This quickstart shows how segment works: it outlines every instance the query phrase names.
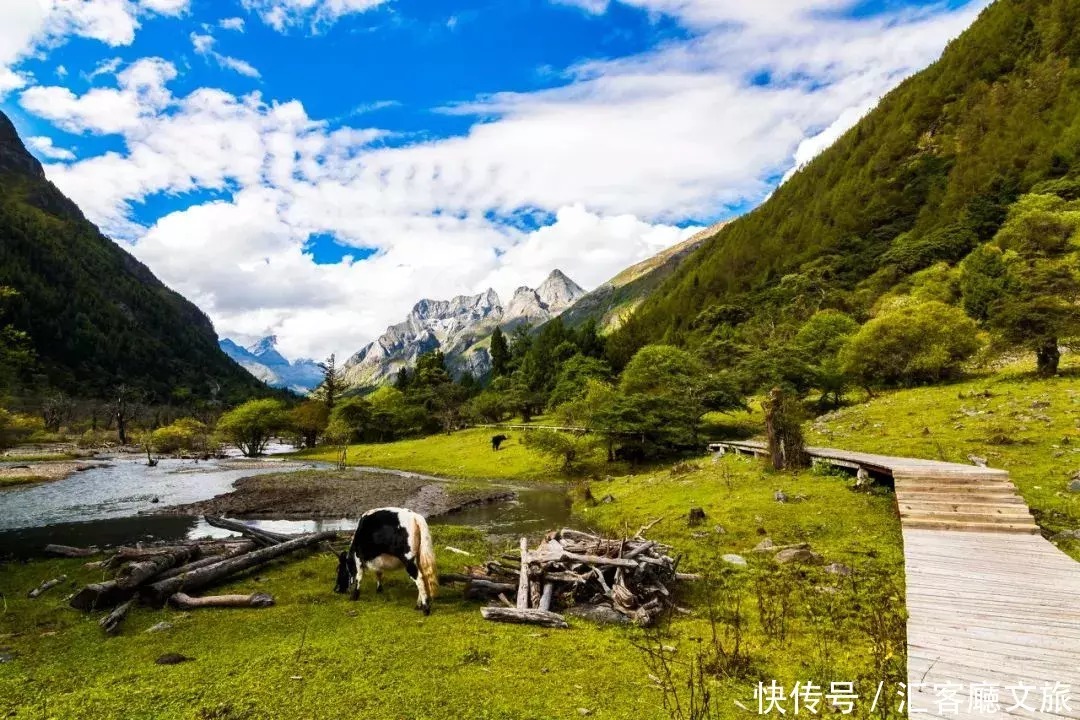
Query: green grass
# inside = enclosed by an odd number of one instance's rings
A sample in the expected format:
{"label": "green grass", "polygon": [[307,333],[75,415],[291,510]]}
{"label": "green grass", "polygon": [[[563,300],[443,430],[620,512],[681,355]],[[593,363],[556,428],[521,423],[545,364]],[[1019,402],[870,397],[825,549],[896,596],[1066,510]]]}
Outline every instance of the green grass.
{"label": "green grass", "polygon": [[28,484],[46,482],[51,478],[35,475],[0,475],[0,488],[5,487],[13,487]]}
{"label": "green grass", "polygon": [[76,460],[83,456],[79,454],[70,452],[59,452],[55,453],[17,454],[8,454],[0,455],[0,463],[22,463]]}
{"label": "green grass", "polygon": [[[573,618],[568,632],[484,622],[477,603],[462,600],[459,589],[444,588],[428,619],[413,610],[415,588],[402,573],[388,574],[387,591],[379,597],[368,580],[357,604],[331,592],[335,561],[325,552],[289,563],[278,563],[212,592],[271,592],[278,604],[266,610],[209,610],[189,612],[136,608],[118,637],[104,638],[93,617],[66,608],[62,598],[78,585],[103,578],[73,559],[7,565],[0,572],[6,607],[0,621],[0,652],[15,652],[15,660],[0,667],[0,714],[18,718],[372,718],[569,718],[585,707],[597,718],[667,718],[636,643],[650,641],[641,629],[600,627]],[[874,681],[878,676],[861,619],[881,610],[903,612],[895,589],[903,586],[898,527],[890,498],[851,492],[848,479],[810,474],[774,474],[748,459],[731,457],[714,464],[708,459],[678,476],[666,471],[591,483],[594,496],[613,495],[614,503],[578,503],[580,523],[613,532],[665,515],[648,536],[670,543],[683,555],[679,569],[709,573],[722,588],[715,596],[722,604],[741,597],[750,668],[738,676],[715,675],[716,698],[725,718],[744,715],[733,702],[752,703],[752,688],[758,678]],[[772,563],[749,552],[765,531],[777,544],[804,540],[828,559],[856,567],[856,582],[824,574],[819,567],[775,569]],[[676,646],[681,659],[688,659],[711,630],[706,618],[710,583],[701,582],[678,601],[694,614],[676,617],[658,641]],[[440,553],[443,571],[504,551],[510,540],[492,542],[480,530],[433,526],[437,551],[449,544],[473,552],[475,559]],[[790,628],[783,640],[764,631],[755,597],[761,587],[780,587],[791,604]],[[63,572],[72,580],[35,601],[25,599],[26,590]],[[717,558],[725,552],[740,552],[752,562],[748,569],[723,570]],[[709,518],[701,528],[687,528],[684,515],[691,504],[705,508]],[[196,659],[177,666],[155,666],[154,658],[173,651]],[[887,602],[867,602],[870,581],[891,594]],[[780,505],[771,496],[779,487],[805,500]],[[148,634],[144,630],[163,619],[176,625],[172,631]],[[902,666],[902,653],[884,662]],[[780,602],[773,593],[765,604]]]}
{"label": "green grass", "polygon": [[[452,478],[512,480],[516,481],[559,480],[564,478],[556,471],[554,462],[525,447],[521,441],[524,431],[507,431],[510,438],[497,453],[491,449],[490,438],[501,431],[488,428],[475,428],[452,433],[379,444],[350,445],[347,459],[348,465],[373,466],[404,470]],[[301,458],[336,462],[339,450],[318,448],[313,451],[305,451],[297,455]]]}
{"label": "green grass", "polygon": [[[1005,469],[1033,511],[1039,524],[1050,534],[1080,527],[1080,493],[1067,492],[1068,479],[1080,470],[1080,362],[1071,358],[1058,378],[1046,379],[1034,377],[1032,363],[1013,365],[995,373],[974,377],[958,383],[884,393],[862,405],[852,406],[819,418],[808,428],[808,443],[852,450],[969,463],[969,454],[987,458],[989,466]],[[1080,541],[1064,540],[1059,547],[1080,560]]]}

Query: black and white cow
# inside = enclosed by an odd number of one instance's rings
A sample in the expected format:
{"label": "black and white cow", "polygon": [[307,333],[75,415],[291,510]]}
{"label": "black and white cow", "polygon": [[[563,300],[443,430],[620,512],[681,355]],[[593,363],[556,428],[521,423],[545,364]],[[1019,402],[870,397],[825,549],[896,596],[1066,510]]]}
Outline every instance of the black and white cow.
{"label": "black and white cow", "polygon": [[348,552],[340,552],[335,592],[343,593],[351,588],[351,600],[359,598],[359,587],[365,567],[375,571],[378,592],[382,591],[382,571],[403,567],[416,584],[419,594],[416,606],[426,615],[430,613],[430,602],[437,585],[436,561],[429,529],[424,517],[407,509],[390,507],[369,510],[361,517]]}

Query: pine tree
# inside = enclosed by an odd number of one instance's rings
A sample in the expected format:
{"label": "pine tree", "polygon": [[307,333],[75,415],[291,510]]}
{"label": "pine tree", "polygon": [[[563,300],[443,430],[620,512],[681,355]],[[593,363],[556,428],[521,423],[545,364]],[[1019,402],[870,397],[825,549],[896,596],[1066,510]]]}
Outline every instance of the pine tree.
{"label": "pine tree", "polygon": [[344,378],[342,370],[337,368],[335,354],[332,353],[325,362],[317,364],[323,374],[323,380],[316,392],[318,396],[322,399],[328,410],[333,410],[335,404],[345,388]]}
{"label": "pine tree", "polygon": [[496,327],[491,337],[490,348],[490,353],[492,365],[492,372],[494,377],[501,377],[507,375],[509,370],[510,354],[509,346],[505,336],[499,327]]}

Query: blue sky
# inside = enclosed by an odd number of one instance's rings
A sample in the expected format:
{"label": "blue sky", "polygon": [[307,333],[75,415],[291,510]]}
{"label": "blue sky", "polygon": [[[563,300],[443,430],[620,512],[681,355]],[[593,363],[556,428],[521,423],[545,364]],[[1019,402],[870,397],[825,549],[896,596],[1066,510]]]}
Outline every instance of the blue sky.
{"label": "blue sky", "polygon": [[402,316],[417,299],[495,289],[506,298],[518,284],[536,285],[556,266],[588,288],[709,224],[754,207],[789,173],[821,151],[901,79],[931,62],[987,1],[793,0],[516,0],[447,2],[385,0],[7,0],[0,13],[0,105],[46,165],[49,176],[108,233],[210,314],[220,333],[243,341],[274,332],[287,355],[349,354]]}

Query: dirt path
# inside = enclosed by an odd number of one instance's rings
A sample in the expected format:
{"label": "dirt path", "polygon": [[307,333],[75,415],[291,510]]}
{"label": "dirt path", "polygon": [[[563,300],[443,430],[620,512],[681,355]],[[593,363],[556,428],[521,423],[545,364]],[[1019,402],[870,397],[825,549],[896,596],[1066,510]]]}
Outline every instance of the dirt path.
{"label": "dirt path", "polygon": [[306,519],[324,517],[341,518],[358,516],[367,509],[388,506],[407,507],[428,517],[450,514],[477,505],[511,498],[515,494],[502,488],[458,490],[445,483],[422,477],[357,470],[312,470],[271,474],[239,479],[234,486],[234,491],[201,502],[163,508],[160,514],[181,515],[224,515],[239,518]]}

